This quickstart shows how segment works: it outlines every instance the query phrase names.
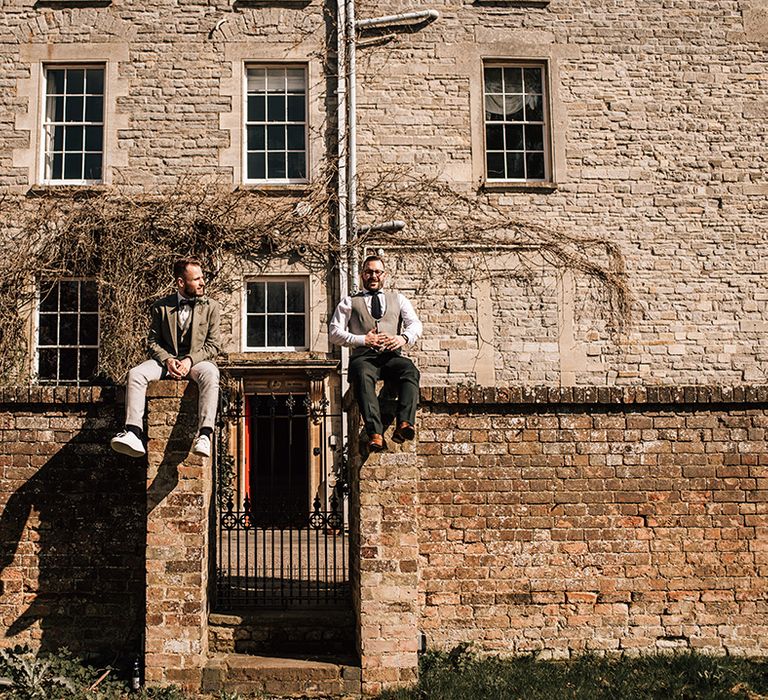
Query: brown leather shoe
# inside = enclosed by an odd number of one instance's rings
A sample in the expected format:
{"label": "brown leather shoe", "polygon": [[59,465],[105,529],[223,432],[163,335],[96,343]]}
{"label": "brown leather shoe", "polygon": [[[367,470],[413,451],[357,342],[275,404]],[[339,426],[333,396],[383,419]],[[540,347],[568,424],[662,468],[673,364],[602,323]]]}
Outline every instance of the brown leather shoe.
{"label": "brown leather shoe", "polygon": [[392,434],[392,440],[397,443],[402,443],[407,440],[412,440],[415,436],[415,427],[407,421],[401,421]]}
{"label": "brown leather shoe", "polygon": [[387,447],[385,440],[381,434],[372,434],[369,438],[368,446],[369,452],[379,452],[385,450]]}

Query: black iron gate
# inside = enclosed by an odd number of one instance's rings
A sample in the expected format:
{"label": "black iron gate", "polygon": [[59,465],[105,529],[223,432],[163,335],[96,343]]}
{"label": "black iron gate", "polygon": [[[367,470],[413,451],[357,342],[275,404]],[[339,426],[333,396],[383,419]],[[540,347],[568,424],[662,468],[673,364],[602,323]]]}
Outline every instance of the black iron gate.
{"label": "black iron gate", "polygon": [[215,555],[216,567],[215,608],[220,611],[249,607],[278,608],[337,605],[349,602],[349,572],[346,459],[340,436],[340,415],[329,414],[327,398],[313,402],[308,394],[287,393],[224,397],[216,433],[215,468],[215,490],[216,524]]}

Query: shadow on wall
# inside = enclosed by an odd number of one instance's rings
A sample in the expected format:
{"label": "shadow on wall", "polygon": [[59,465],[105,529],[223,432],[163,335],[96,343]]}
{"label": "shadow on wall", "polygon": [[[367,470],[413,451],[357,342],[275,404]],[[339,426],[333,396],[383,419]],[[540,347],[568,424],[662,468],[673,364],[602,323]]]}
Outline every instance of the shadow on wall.
{"label": "shadow on wall", "polygon": [[[94,405],[78,408],[70,418],[83,424],[41,467],[7,468],[2,488],[9,491],[21,483],[11,494],[0,515],[0,576],[3,587],[0,598],[0,621],[5,629],[3,646],[11,646],[15,641],[48,651],[58,651],[63,645],[78,655],[103,658],[112,662],[135,656],[140,651],[144,620],[146,503],[145,496],[146,462],[120,456],[111,451],[107,443],[116,426],[112,414],[115,406]],[[62,416],[60,410],[49,414],[45,405],[38,411],[36,406],[23,412],[45,431],[51,415]],[[40,451],[53,450],[49,444],[22,443]]]}

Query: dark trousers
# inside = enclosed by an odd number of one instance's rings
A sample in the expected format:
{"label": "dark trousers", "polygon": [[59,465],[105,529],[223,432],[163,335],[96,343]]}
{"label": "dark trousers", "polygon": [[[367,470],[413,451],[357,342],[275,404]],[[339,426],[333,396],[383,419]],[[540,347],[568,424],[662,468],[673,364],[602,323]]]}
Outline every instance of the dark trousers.
{"label": "dark trousers", "polygon": [[368,435],[383,434],[384,430],[379,400],[376,394],[376,381],[381,380],[397,388],[398,395],[397,410],[397,422],[407,421],[414,425],[419,395],[419,383],[420,373],[411,360],[395,352],[378,352],[367,349],[361,353],[354,355],[349,362],[349,381],[354,387],[357,400],[364,423]]}

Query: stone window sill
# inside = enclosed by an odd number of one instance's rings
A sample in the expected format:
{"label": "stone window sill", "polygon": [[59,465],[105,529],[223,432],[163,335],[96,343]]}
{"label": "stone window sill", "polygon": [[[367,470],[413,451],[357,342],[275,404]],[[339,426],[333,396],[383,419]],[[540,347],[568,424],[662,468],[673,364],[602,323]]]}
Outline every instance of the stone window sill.
{"label": "stone window sill", "polygon": [[42,184],[31,186],[27,191],[27,196],[34,196],[59,197],[68,198],[82,198],[101,195],[107,192],[110,188],[105,185],[51,185]]}
{"label": "stone window sill", "polygon": [[550,4],[550,0],[472,0],[471,4],[483,6],[516,7],[546,7]]}
{"label": "stone window sill", "polygon": [[482,184],[482,190],[487,191],[526,192],[541,193],[555,192],[558,188],[557,182],[495,182],[497,181],[489,182],[487,181]]}
{"label": "stone window sill", "polygon": [[112,4],[112,0],[36,0],[35,4],[35,8],[68,8],[91,7],[107,7]]}
{"label": "stone window sill", "polygon": [[293,184],[256,184],[244,183],[237,186],[236,191],[250,191],[261,192],[269,194],[277,194],[300,195],[309,192],[311,186],[309,183]]}

